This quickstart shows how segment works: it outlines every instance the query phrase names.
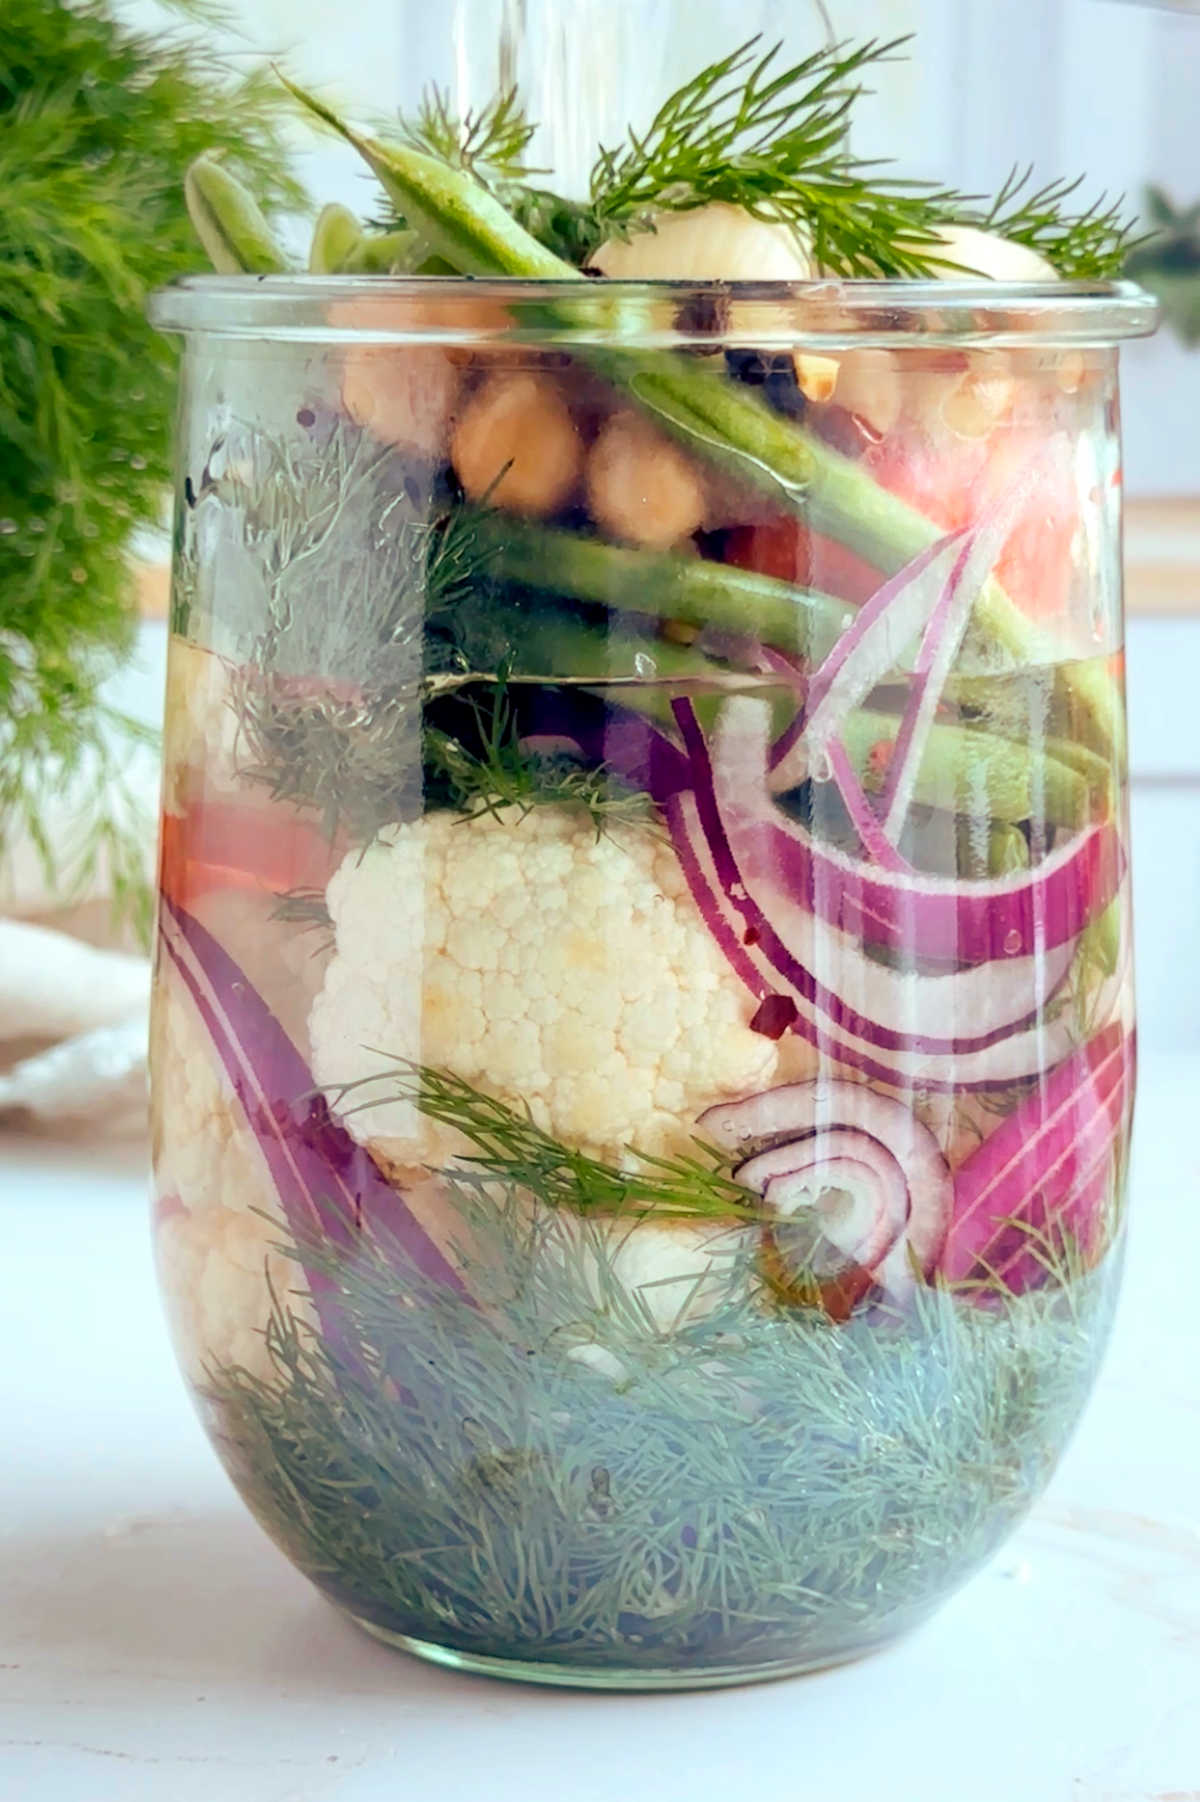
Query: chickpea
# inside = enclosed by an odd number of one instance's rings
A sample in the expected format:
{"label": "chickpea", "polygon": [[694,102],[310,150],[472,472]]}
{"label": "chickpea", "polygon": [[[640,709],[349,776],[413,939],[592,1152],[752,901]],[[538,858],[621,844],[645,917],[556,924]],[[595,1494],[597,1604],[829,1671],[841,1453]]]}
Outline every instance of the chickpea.
{"label": "chickpea", "polygon": [[665,548],[687,538],[699,528],[706,517],[707,499],[701,480],[683,453],[651,425],[632,413],[620,413],[609,419],[593,446],[587,466],[586,481],[589,504],[596,522],[615,537],[653,548]]}
{"label": "chickpea", "polygon": [[349,416],[383,441],[430,458],[440,455],[448,423],[457,397],[460,376],[442,352],[434,348],[402,345],[356,346],[345,357],[342,378],[342,402]]}
{"label": "chickpea", "polygon": [[498,505],[531,517],[546,516],[560,509],[571,497],[580,476],[583,454],[579,433],[558,387],[544,375],[528,372],[490,375],[477,390],[466,407],[451,439],[451,460],[466,493],[476,500],[486,495]]}

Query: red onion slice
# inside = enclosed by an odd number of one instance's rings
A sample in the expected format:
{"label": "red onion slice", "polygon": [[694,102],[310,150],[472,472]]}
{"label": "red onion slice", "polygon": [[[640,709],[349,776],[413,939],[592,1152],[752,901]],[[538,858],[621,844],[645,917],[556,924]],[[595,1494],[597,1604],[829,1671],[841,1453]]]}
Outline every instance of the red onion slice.
{"label": "red onion slice", "polygon": [[[981,1051],[1035,1018],[1069,971],[1074,946],[1065,944],[1049,954],[935,976],[895,970],[868,957],[853,936],[832,930],[791,897],[786,884],[762,870],[763,857],[757,856],[758,880],[750,875],[756,850],[752,838],[748,855],[736,846],[732,830],[724,837],[727,888],[736,909],[747,915],[753,907],[755,939],[781,979],[845,1035],[881,1051],[911,1051],[934,1057]],[[710,764],[693,715],[685,702],[676,707],[691,757],[700,821],[713,838],[738,809],[727,762],[720,762],[722,728],[718,726],[718,757]],[[765,755],[767,716],[761,703],[749,701],[761,730],[759,744]],[[962,1023],[970,1021],[975,1031],[961,1033]]]}
{"label": "red onion slice", "polygon": [[887,836],[864,790],[841,739],[835,736],[825,747],[830,769],[864,850],[869,858],[886,871],[911,873],[912,867]]}
{"label": "red onion slice", "polygon": [[824,1237],[853,1263],[870,1271],[882,1260],[904,1227],[907,1214],[907,1188],[901,1167],[887,1149],[860,1133],[840,1128],[774,1147],[752,1158],[734,1172],[737,1180],[761,1194],[772,1212],[784,1219],[812,1211]]}
{"label": "red onion slice", "polygon": [[806,730],[812,744],[823,744],[838,731],[844,716],[890,673],[903,665],[906,654],[928,618],[941,569],[967,534],[965,527],[944,537],[923,550],[882,586],[857,612],[811,680],[808,691]]}
{"label": "red onion slice", "polygon": [[1135,1043],[1120,1023],[1116,1021],[1058,1066],[1043,1085],[1032,1092],[959,1168],[955,1178],[954,1211],[941,1264],[942,1273],[952,1282],[981,1274],[1002,1274],[1012,1287],[1028,1286],[1031,1272],[1040,1268],[1037,1236],[1052,1227],[1069,1229],[1086,1244],[1093,1234],[1106,1189],[1114,1149],[1132,1106]]}
{"label": "red onion slice", "polygon": [[[970,964],[1032,956],[1069,942],[1112,901],[1123,873],[1123,854],[1115,825],[1106,822],[1077,835],[1032,870],[989,880],[967,882],[915,873],[896,873],[865,865],[815,841],[773,803],[768,784],[770,717],[766,704],[750,696],[733,696],[724,703],[715,733],[711,778],[721,825],[749,890],[765,878],[810,912],[854,937],[928,961]],[[706,774],[698,767],[696,730],[687,742],[697,786]],[[675,705],[682,730],[691,711],[684,702]]]}
{"label": "red onion slice", "polygon": [[884,834],[891,843],[897,842],[911,803],[913,788],[933,720],[947,679],[962,642],[974,603],[1006,542],[1034,481],[1029,470],[983,512],[976,527],[959,542],[956,557],[923,634],[905,710],[889,763],[880,804]]}
{"label": "red onion slice", "polygon": [[[825,1078],[814,1082],[787,1085],[706,1110],[697,1123],[719,1146],[730,1151],[771,1142],[737,1167],[737,1177],[782,1213],[815,1207],[823,1234],[895,1300],[912,1292],[915,1269],[929,1274],[941,1254],[950,1216],[953,1188],[950,1170],[931,1132],[905,1106],[861,1083]],[[820,1204],[822,1194],[833,1190],[850,1197],[849,1209],[841,1219]]]}
{"label": "red onion slice", "polygon": [[[938,1054],[882,1049],[877,1044],[834,1030],[811,997],[816,992],[811,976],[799,970],[804,987],[797,987],[780,972],[777,960],[785,958],[771,925],[746,891],[710,801],[699,793],[679,792],[664,805],[664,813],[686,881],[705,922],[732,969],[760,1003],[772,997],[787,996],[796,1010],[790,1026],[831,1060],[898,1089],[988,1088],[1049,1068],[1072,1051],[1076,1042],[1066,1013],[979,1049]],[[1127,945],[1121,965],[1110,986],[1114,996],[1124,978]],[[1097,1004],[1107,1005],[1107,994]]]}

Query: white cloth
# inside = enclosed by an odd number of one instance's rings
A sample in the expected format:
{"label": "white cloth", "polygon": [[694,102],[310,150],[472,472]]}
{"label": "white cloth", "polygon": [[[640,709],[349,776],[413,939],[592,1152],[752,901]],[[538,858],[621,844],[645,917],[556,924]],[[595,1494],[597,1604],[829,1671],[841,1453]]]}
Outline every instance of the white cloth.
{"label": "white cloth", "polygon": [[[25,921],[0,918],[0,1062],[11,1065],[0,1077],[0,1117],[14,1113],[33,1116],[41,1126],[101,1122],[107,1131],[141,1130],[145,1124],[147,1027],[150,980],[149,960],[127,952],[93,947],[61,930]],[[4,1056],[5,1047],[36,1045],[37,1049],[13,1062]]]}
{"label": "white cloth", "polygon": [[[36,1121],[39,1130],[146,1131],[146,1055],[150,969],[148,960],[126,949],[108,949],[113,873],[104,854],[83,856],[94,837],[98,796],[123,837],[144,847],[144,877],[152,881],[159,789],[159,754],[152,744],[118,738],[100,754],[85,756],[71,778],[60,781],[52,771],[30,772],[31,799],[45,841],[54,846],[60,866],[57,884],[50,880],[37,842],[6,819],[0,831],[0,1126]],[[161,722],[166,640],[162,621],[143,622],[135,655],[105,684],[106,704],[153,727]]]}

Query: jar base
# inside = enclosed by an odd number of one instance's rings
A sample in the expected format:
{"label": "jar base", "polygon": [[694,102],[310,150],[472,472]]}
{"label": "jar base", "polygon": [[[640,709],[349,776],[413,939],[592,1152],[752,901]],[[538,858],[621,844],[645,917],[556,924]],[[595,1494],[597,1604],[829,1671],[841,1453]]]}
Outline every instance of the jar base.
{"label": "jar base", "polygon": [[714,1666],[691,1669],[643,1669],[559,1664],[548,1661],[530,1661],[476,1653],[398,1633],[354,1614],[350,1618],[371,1637],[393,1649],[403,1651],[432,1664],[463,1673],[540,1686],[620,1692],[666,1692],[728,1687],[776,1681],[813,1673],[857,1661],[883,1649],[907,1635],[903,1629],[851,1647],[792,1660],[780,1660],[756,1666]]}

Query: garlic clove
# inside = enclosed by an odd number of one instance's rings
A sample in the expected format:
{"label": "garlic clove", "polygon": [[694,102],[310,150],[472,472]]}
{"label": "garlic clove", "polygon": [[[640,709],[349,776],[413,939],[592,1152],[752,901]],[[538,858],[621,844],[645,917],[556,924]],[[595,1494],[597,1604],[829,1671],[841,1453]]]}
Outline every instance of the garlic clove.
{"label": "garlic clove", "polygon": [[1058,282],[1058,273],[1049,261],[1031,248],[1004,238],[998,234],[969,225],[949,225],[934,233],[935,244],[924,248],[958,266],[954,267],[935,266],[931,272],[935,279],[951,282],[977,279],[1016,283]]}
{"label": "garlic clove", "polygon": [[742,208],[722,202],[713,202],[685,211],[656,213],[647,228],[626,239],[614,238],[601,245],[593,255],[590,268],[614,280],[739,281],[801,281],[813,278],[814,266],[809,245],[793,227],[785,222],[759,219]]}

